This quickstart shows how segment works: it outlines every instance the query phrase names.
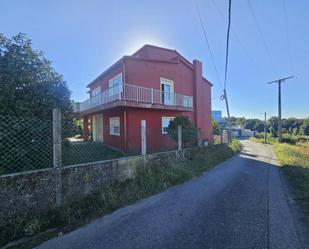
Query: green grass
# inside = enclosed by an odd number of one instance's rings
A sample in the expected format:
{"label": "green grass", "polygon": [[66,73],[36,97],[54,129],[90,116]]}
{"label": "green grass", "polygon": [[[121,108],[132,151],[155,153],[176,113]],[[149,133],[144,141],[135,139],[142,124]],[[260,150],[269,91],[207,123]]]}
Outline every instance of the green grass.
{"label": "green grass", "polygon": [[75,143],[65,142],[63,145],[63,155],[62,157],[63,165],[68,165],[98,161],[112,159],[121,157],[125,156],[125,154],[121,152],[114,150],[99,142],[87,142]]}
{"label": "green grass", "polygon": [[[189,158],[185,160],[181,161],[174,159],[158,158],[148,161],[146,167],[139,169],[136,173],[135,179],[115,183],[98,190],[84,198],[74,200],[67,205],[59,209],[51,210],[45,215],[34,217],[17,217],[11,220],[6,220],[6,223],[0,225],[0,246],[2,246],[10,241],[25,237],[29,237],[39,234],[41,235],[34,237],[27,242],[11,248],[31,248],[49,238],[60,232],[66,233],[91,221],[96,218],[111,212],[119,208],[135,202],[138,200],[160,192],[165,190],[171,186],[182,183],[202,174],[203,172],[211,169],[218,164],[240,151],[241,147],[238,140],[234,140],[230,146],[223,144],[199,148],[192,150]],[[57,228],[56,232],[41,234],[49,228]]]}
{"label": "green grass", "polygon": [[[284,143],[278,143],[277,139],[269,136],[267,141],[273,145],[275,153],[279,162],[282,167],[282,171],[293,188],[294,188],[297,201],[303,209],[305,214],[306,223],[309,223],[309,142],[296,142],[299,141],[306,141],[308,138],[308,136],[299,136],[297,137],[284,134],[283,141],[287,141]],[[264,139],[260,137],[255,137],[250,139],[253,141],[260,142],[264,142]]]}
{"label": "green grass", "polygon": [[[265,143],[264,134],[262,134],[260,133],[253,137],[250,137],[250,140],[253,141],[258,142]],[[275,138],[269,133],[267,133],[266,136],[266,143],[271,144],[273,144],[277,142],[277,138]]]}
{"label": "green grass", "polygon": [[[305,143],[305,142],[309,142],[309,136],[300,135],[296,135],[285,133],[283,134],[282,135],[282,142],[291,144],[295,144],[300,142]],[[264,137],[264,133],[259,133],[255,136],[250,138],[250,140],[257,142],[265,143]],[[266,143],[273,144],[277,143],[278,142],[278,138],[274,137],[273,136],[271,133],[267,133],[266,136]]]}
{"label": "green grass", "polygon": [[284,144],[278,144],[278,143],[274,145],[275,152],[279,162],[282,165],[282,169],[290,183],[294,187],[296,194],[297,199],[302,207],[303,207],[306,215],[308,224],[309,224],[309,143],[297,143],[296,145]]}

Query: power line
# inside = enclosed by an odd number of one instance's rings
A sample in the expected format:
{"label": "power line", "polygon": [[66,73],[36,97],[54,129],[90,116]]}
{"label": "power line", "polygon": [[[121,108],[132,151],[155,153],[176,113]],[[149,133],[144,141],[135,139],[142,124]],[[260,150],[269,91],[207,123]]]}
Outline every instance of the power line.
{"label": "power line", "polygon": [[258,31],[263,42],[263,44],[265,48],[266,52],[268,54],[270,61],[270,62],[272,66],[275,70],[277,69],[275,65],[268,46],[263,33],[259,24],[253,8],[250,2],[250,0],[247,0],[248,5],[254,20],[256,25],[258,29]]}
{"label": "power line", "polygon": [[215,70],[216,76],[218,81],[221,85],[223,88],[222,83],[222,82],[220,78],[219,72],[218,72],[214,58],[210,45],[206,32],[205,26],[202,19],[199,8],[198,1],[199,0],[195,0],[194,2],[196,7],[199,19],[200,24],[202,29],[207,46],[210,54],[212,63]]}
{"label": "power line", "polygon": [[228,18],[228,23],[227,34],[226,47],[226,51],[225,68],[224,85],[224,89],[226,89],[227,74],[228,64],[229,47],[230,28],[231,16],[231,0],[229,0]]}
{"label": "power line", "polygon": [[[260,70],[258,66],[257,65],[256,61],[251,57],[243,42],[242,42],[237,33],[233,27],[231,27],[232,34],[233,34],[240,46],[243,50],[248,58],[252,63],[253,65],[254,63],[255,67],[259,69],[258,71],[260,71]],[[225,17],[215,1],[216,0],[212,0],[212,2],[215,7],[220,15],[224,21],[227,21]]]}
{"label": "power line", "polygon": [[289,61],[290,72],[294,71],[293,61],[292,59],[291,50],[291,46],[289,37],[289,33],[287,17],[286,8],[285,0],[282,0],[283,7],[284,21],[285,25],[285,29],[287,44],[288,51]]}

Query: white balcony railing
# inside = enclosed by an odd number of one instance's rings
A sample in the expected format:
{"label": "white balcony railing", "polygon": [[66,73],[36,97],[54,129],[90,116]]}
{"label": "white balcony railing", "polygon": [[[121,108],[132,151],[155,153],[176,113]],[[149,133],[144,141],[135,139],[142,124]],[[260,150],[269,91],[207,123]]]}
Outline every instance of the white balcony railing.
{"label": "white balcony railing", "polygon": [[129,84],[121,84],[105,90],[93,97],[85,101],[80,103],[78,110],[80,112],[112,102],[118,100],[136,101],[137,102],[153,104],[157,104],[190,108],[194,107],[193,106],[193,97],[180,94],[176,93],[164,92],[156,89],[143,87],[135,85]]}

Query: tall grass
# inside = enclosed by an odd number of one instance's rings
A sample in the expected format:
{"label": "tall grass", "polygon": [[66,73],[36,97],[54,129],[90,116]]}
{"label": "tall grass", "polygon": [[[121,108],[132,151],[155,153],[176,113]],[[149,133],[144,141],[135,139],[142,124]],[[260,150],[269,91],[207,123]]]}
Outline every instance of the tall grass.
{"label": "tall grass", "polygon": [[[101,216],[119,208],[135,202],[138,200],[162,191],[171,186],[182,183],[192,178],[200,175],[205,171],[210,169],[240,151],[241,147],[238,140],[233,140],[230,146],[224,144],[205,147],[192,150],[189,158],[185,160],[181,161],[173,159],[154,159],[148,162],[146,167],[140,168],[136,173],[135,179],[122,182],[117,182],[98,190],[84,198],[75,200],[63,207],[59,209],[50,210],[47,214],[35,217],[17,217],[0,225],[0,247],[8,242],[23,237],[32,236],[51,228],[57,228],[57,231],[67,232],[89,222],[97,217]],[[22,248],[30,248],[47,238],[43,236],[37,241],[34,239],[22,245]]]}
{"label": "tall grass", "polygon": [[303,207],[304,207],[309,219],[309,143],[297,143],[296,145],[284,144],[278,144],[278,143],[274,145],[275,150],[278,160],[283,167],[282,169],[288,179],[295,188],[297,197]]}

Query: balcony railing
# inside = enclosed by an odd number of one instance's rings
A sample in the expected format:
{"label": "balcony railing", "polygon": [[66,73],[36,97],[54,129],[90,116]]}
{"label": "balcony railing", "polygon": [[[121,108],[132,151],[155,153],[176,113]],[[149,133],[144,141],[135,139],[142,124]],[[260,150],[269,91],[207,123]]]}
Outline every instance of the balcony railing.
{"label": "balcony railing", "polygon": [[113,102],[119,100],[140,102],[141,103],[155,104],[172,106],[176,106],[188,108],[193,108],[193,97],[180,94],[176,93],[166,92],[161,91],[156,89],[143,87],[135,85],[129,84],[121,84],[105,90],[93,97],[83,102],[81,102],[77,111],[82,112],[90,109],[96,107]]}

